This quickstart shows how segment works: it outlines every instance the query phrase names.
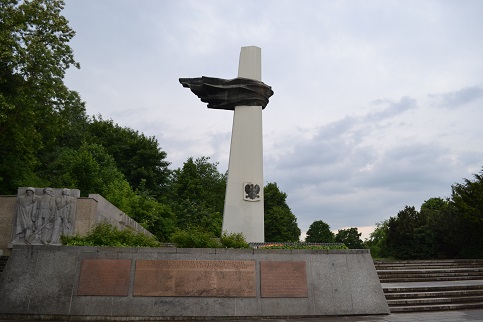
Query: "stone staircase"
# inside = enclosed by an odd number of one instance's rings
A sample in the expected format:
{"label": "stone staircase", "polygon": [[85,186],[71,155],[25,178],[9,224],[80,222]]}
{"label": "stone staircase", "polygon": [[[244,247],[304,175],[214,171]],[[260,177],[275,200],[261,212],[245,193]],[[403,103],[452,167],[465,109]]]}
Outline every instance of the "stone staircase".
{"label": "stone staircase", "polygon": [[452,310],[483,308],[483,260],[442,260],[426,261],[421,260],[417,261],[374,261],[377,272],[390,309],[392,313]]}

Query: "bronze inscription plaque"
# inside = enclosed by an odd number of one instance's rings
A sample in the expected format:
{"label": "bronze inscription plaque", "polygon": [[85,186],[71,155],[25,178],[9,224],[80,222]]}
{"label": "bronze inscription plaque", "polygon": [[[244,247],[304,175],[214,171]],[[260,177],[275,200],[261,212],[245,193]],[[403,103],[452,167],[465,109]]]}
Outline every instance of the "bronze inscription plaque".
{"label": "bronze inscription plaque", "polygon": [[308,297],[306,267],[306,263],[301,261],[301,262],[266,261],[260,262],[261,288],[261,297],[270,298],[289,297]]}
{"label": "bronze inscription plaque", "polygon": [[133,296],[183,296],[206,297],[256,297],[256,284],[255,261],[217,260],[137,260],[136,265]]}
{"label": "bronze inscription plaque", "polygon": [[92,259],[83,259],[81,266],[80,277],[77,295],[106,296],[128,296],[130,278],[131,260]]}

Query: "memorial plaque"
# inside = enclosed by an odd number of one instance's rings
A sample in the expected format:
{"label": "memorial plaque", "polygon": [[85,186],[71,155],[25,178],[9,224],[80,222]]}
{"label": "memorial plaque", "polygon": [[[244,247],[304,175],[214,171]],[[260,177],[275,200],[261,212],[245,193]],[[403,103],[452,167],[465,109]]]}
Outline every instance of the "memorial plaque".
{"label": "memorial plaque", "polygon": [[131,260],[90,259],[83,259],[81,266],[79,285],[77,295],[98,296],[128,296],[130,278]]}
{"label": "memorial plaque", "polygon": [[203,297],[256,297],[256,284],[255,261],[215,260],[138,260],[136,263],[133,296],[169,296],[180,297],[184,296]]}
{"label": "memorial plaque", "polygon": [[277,297],[275,298],[284,297],[294,298],[301,297],[308,297],[306,267],[306,262],[294,262],[272,261],[260,261],[261,289],[261,298]]}

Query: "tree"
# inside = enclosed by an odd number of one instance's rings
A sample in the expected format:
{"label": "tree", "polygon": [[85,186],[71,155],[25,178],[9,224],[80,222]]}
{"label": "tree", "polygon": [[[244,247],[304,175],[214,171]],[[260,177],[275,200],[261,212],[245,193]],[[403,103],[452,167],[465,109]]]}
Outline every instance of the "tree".
{"label": "tree", "polygon": [[81,196],[86,196],[90,193],[97,193],[102,195],[108,199],[121,209],[127,212],[130,210],[125,208],[130,207],[128,202],[124,208],[122,205],[125,196],[119,197],[119,191],[127,190],[131,193],[133,193],[131,188],[125,179],[123,174],[117,169],[116,164],[113,158],[102,146],[95,144],[91,144],[84,142],[79,149],[65,148],[59,152],[58,156],[48,167],[47,172],[53,174],[49,185],[60,187],[76,188],[81,190]]}
{"label": "tree", "polygon": [[376,227],[374,231],[370,235],[369,239],[364,243],[370,250],[373,258],[386,258],[390,256],[389,250],[387,244],[387,238],[389,226],[388,225],[388,220],[384,220],[384,221],[376,223]]}
{"label": "tree", "polygon": [[329,225],[322,220],[318,220],[313,222],[309,227],[307,232],[305,241],[311,243],[331,243],[335,241],[335,237],[331,230]]}
{"label": "tree", "polygon": [[462,223],[460,219],[457,215],[449,201],[441,198],[430,198],[421,205],[420,212],[421,217],[425,219],[425,223],[419,230],[425,233],[425,238],[429,244],[427,258],[455,258],[459,252],[459,249],[461,245],[461,238],[460,233],[463,229]]}
{"label": "tree", "polygon": [[167,154],[159,148],[157,140],[153,137],[147,137],[143,134],[131,129],[127,127],[122,127],[110,120],[103,120],[101,116],[92,118],[88,126],[88,131],[90,135],[90,141],[103,146],[109,154],[113,156],[118,168],[124,175],[132,187],[136,188],[140,188],[141,182],[143,182],[142,188],[154,196],[161,197],[166,191],[166,186],[168,182],[170,173],[168,169],[169,164],[166,160]]}
{"label": "tree", "polygon": [[129,216],[138,222],[144,227],[156,236],[159,241],[167,242],[170,240],[171,236],[176,230],[176,218],[170,206],[161,203],[147,193],[146,190],[141,188],[142,189],[136,191],[135,197],[131,200],[132,206],[132,210]]}
{"label": "tree", "polygon": [[452,196],[450,202],[450,209],[454,212],[454,216],[458,219],[457,223],[459,228],[458,232],[460,249],[458,256],[465,258],[479,258],[483,257],[483,227],[483,170],[478,174],[474,174],[474,180],[464,179],[464,183],[460,184],[457,183],[452,186]]}
{"label": "tree", "polygon": [[294,242],[299,240],[301,232],[297,224],[297,219],[290,209],[286,202],[287,194],[281,191],[276,183],[268,183],[264,188],[264,220],[265,240],[275,242]]}
{"label": "tree", "polygon": [[75,33],[68,25],[67,20],[60,14],[64,4],[59,0],[37,0],[20,2],[16,0],[5,0],[0,2],[0,177],[0,193],[6,194],[15,192],[18,186],[35,184],[42,185],[43,181],[35,170],[44,165],[39,158],[38,153],[55,145],[59,137],[66,133],[66,116],[72,111],[81,116],[85,113],[84,106],[72,98],[75,94],[67,89],[63,82],[64,73],[70,66],[79,67],[73,56],[73,52],[68,43]]}
{"label": "tree", "polygon": [[338,232],[335,237],[335,242],[342,243],[343,243],[350,249],[360,249],[364,248],[362,240],[360,239],[361,233],[359,233],[357,228],[347,228],[349,229],[344,229],[338,230]]}
{"label": "tree", "polygon": [[289,211],[281,207],[276,206],[271,209],[265,212],[265,221],[264,225],[265,229],[265,240],[269,242],[298,242],[301,232],[297,225],[297,220],[295,216]]}
{"label": "tree", "polygon": [[474,174],[475,181],[464,179],[464,184],[459,184],[457,183],[452,186],[452,202],[458,209],[464,217],[475,223],[483,223],[483,170],[481,170],[479,174]]}
{"label": "tree", "polygon": [[226,188],[226,176],[217,171],[217,163],[210,163],[208,157],[202,157],[195,160],[191,157],[183,164],[183,167],[173,171],[172,178],[168,191],[170,204],[177,217],[177,226],[181,229],[186,229],[191,226],[200,227],[212,233],[217,236],[221,236],[222,222],[222,218],[224,203],[224,196]]}
{"label": "tree", "polygon": [[428,214],[425,212],[421,213],[416,210],[414,206],[405,206],[404,210],[399,211],[396,217],[391,217],[388,222],[388,227],[387,244],[392,257],[403,259],[422,259],[435,257],[433,241],[434,241],[434,233],[428,223]]}

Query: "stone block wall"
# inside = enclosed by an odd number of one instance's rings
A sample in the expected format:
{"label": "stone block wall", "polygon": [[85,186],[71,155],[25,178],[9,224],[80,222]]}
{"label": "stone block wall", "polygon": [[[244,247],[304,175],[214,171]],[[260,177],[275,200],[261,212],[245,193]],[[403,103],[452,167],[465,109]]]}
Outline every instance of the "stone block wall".
{"label": "stone block wall", "polygon": [[[299,250],[225,249],[139,248],[44,246],[14,245],[13,252],[0,278],[0,319],[49,319],[101,321],[185,319],[224,319],[261,317],[270,318],[337,316],[379,314],[389,314],[389,309],[371,257],[368,250],[331,250],[327,251]],[[238,288],[245,288],[246,292],[239,292]]]}

